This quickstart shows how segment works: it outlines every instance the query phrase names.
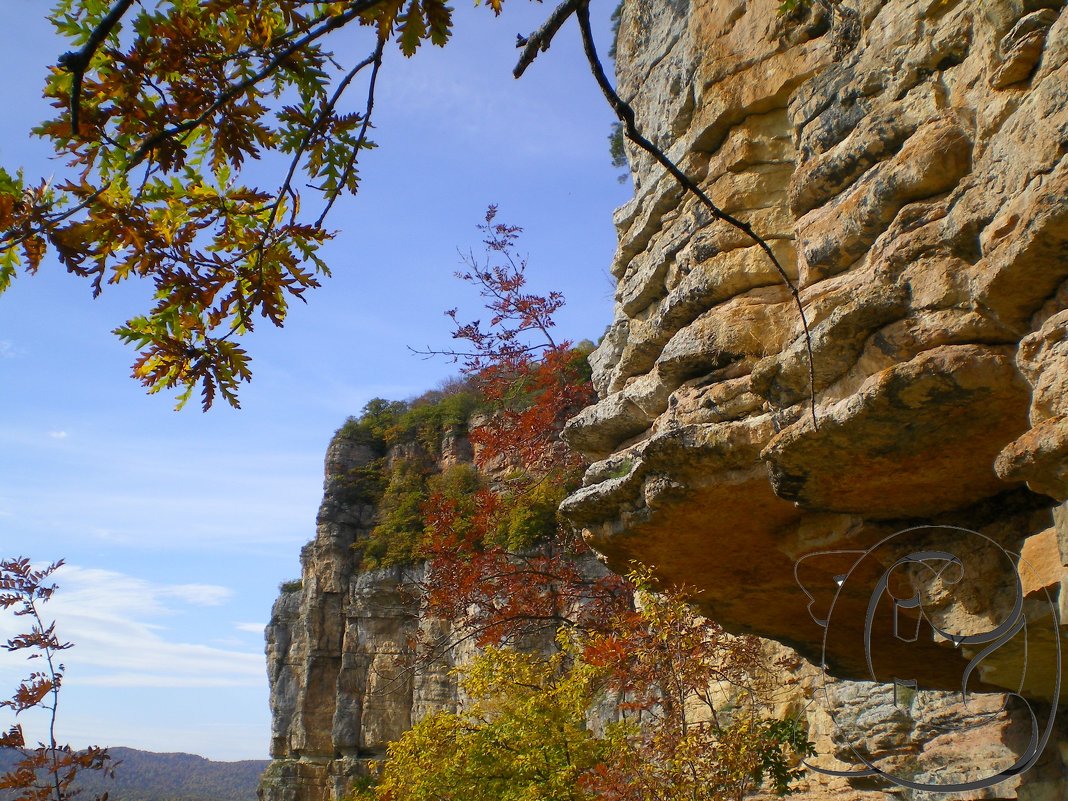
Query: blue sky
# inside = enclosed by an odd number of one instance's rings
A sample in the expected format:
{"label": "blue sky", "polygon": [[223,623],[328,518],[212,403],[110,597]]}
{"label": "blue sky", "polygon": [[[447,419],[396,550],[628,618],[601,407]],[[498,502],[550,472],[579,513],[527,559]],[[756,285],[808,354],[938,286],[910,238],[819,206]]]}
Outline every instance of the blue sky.
{"label": "blue sky", "polygon": [[[610,163],[606,138],[613,118],[584,65],[573,20],[519,82],[512,78],[515,34],[534,30],[553,6],[510,0],[501,19],[459,0],[456,35],[447,48],[421,50],[411,62],[391,51],[383,67],[376,107],[378,149],[363,157],[361,195],[336,206],[332,222],[341,233],[325,252],[335,276],[292,313],[284,331],[260,327],[248,340],[255,377],[242,391],[243,410],[173,411],[173,397],[146,395],[128,376],[133,354],[108,333],[147,301],[144,286],[110,287],[94,302],[87,286],[48,261],[36,277],[21,276],[0,303],[0,556],[24,555],[42,562],[66,558],[49,611],[76,647],[66,654],[68,677],[61,704],[61,737],[78,746],[91,743],[197,753],[216,759],[266,758],[269,728],[262,631],[280,582],[299,575],[298,550],[312,536],[321,490],[323,453],[333,431],[374,396],[406,398],[426,390],[454,372],[452,364],[414,357],[408,347],[448,346],[450,329],[442,310],[454,306],[480,317],[477,298],[451,274],[461,266],[458,251],[479,247],[478,224],[490,202],[500,205],[500,220],[521,225],[531,287],[562,290],[569,301],[559,320],[565,337],[597,339],[610,321],[613,285],[607,271],[616,241],[610,213],[631,194]],[[46,67],[66,48],[43,19],[41,0],[6,0],[0,63],[4,112],[0,117],[0,165],[25,168],[28,177],[63,173],[27,130],[48,113],[39,93]],[[0,694],[13,687],[28,665],[0,652]],[[592,9],[606,51],[612,0],[600,0]],[[0,638],[13,632],[14,620],[0,617]]]}

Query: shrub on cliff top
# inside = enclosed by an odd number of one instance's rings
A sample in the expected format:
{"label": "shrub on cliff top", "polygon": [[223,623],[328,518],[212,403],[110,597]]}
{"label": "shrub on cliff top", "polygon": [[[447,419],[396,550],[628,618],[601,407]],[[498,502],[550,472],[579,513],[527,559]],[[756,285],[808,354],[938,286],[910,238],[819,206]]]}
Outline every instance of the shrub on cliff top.
{"label": "shrub on cliff top", "polygon": [[408,401],[392,401],[376,397],[366,404],[359,417],[349,417],[334,436],[344,436],[369,445],[384,453],[389,447],[411,441],[418,442],[431,455],[439,455],[443,437],[450,432],[465,432],[471,415],[482,405],[477,393],[464,383],[446,382],[447,390],[432,390]]}

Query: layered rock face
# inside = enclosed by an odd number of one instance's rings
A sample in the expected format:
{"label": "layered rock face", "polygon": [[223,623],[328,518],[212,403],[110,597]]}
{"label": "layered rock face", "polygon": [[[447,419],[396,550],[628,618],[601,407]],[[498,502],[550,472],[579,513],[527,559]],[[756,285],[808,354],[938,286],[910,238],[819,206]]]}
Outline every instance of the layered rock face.
{"label": "layered rock face", "polygon": [[[331,442],[325,458],[324,496],[318,515],[316,537],[301,550],[302,580],[283,585],[265,634],[272,720],[271,763],[261,781],[260,796],[263,801],[341,801],[369,775],[369,763],[384,759],[387,746],[427,714],[441,710],[455,711],[464,698],[452,669],[470,662],[479,653],[470,637],[453,644],[449,623],[426,615],[419,590],[424,566],[413,564],[370,570],[361,567],[361,550],[352,546],[368,541],[380,509],[364,490],[368,468],[383,469],[380,454],[343,429]],[[414,442],[393,447],[384,458],[387,468],[394,459],[436,463],[437,470],[473,461],[472,447],[466,436],[451,431],[433,457]],[[585,557],[579,567],[587,576],[606,575],[606,569],[592,557]],[[522,647],[549,648],[554,633],[548,630],[542,638],[531,634]]]}
{"label": "layered rock face", "polygon": [[[1068,106],[1068,15],[1060,0],[846,0],[782,19],[777,0],[625,0],[618,47],[619,90],[635,107],[640,127],[722,206],[765,238],[799,289],[811,338],[811,364],[798,308],[771,262],[741,232],[713,218],[644,155],[631,150],[636,197],[617,213],[620,243],[613,271],[619,282],[615,319],[592,359],[600,401],[571,422],[565,436],[595,462],[564,510],[618,570],[635,560],[653,566],[664,581],[688,584],[703,610],[730,629],[777,640],[792,690],[779,712],[803,711],[822,766],[856,770],[863,756],[904,782],[810,774],[801,798],[934,799],[923,784],[967,783],[1005,770],[1005,780],[960,791],[950,798],[1059,799],[1067,797],[1065,717],[1049,713],[1062,670],[1056,654],[1068,552]],[[374,507],[346,494],[344,475],[371,457],[343,437],[332,443],[316,539],[302,552],[304,582],[279,598],[268,634],[275,760],[262,787],[266,801],[334,801],[348,789],[367,763],[427,711],[457,704],[450,652],[418,674],[404,669],[411,641],[428,627],[399,569],[359,573],[350,546],[373,526]],[[1019,619],[1027,622],[1026,645],[1015,631],[983,640],[981,635]],[[959,687],[972,659],[970,695],[965,708]],[[893,601],[871,602],[883,577]]]}
{"label": "layered rock face", "polygon": [[[341,801],[367,776],[369,763],[384,757],[386,747],[428,712],[455,709],[463,700],[450,670],[477,655],[469,642],[442,651],[432,660],[413,663],[415,642],[448,640],[449,630],[442,622],[425,617],[415,588],[422,576],[420,565],[361,571],[353,544],[367,539],[378,510],[354,489],[352,478],[374,461],[375,454],[358,440],[340,434],[327,451],[325,490],[315,539],[302,549],[302,580],[284,585],[267,630],[267,660],[271,690],[273,762],[260,782],[263,801]],[[921,782],[965,778],[977,758],[989,766],[1009,766],[1016,760],[1027,735],[1024,717],[1006,709],[1001,697],[985,695],[963,707],[957,693],[925,691],[895,698],[895,689],[864,682],[827,682],[816,668],[784,646],[767,643],[784,667],[777,716],[801,715],[820,755],[830,756],[839,768],[855,760],[854,752],[893,755],[883,767]],[[812,772],[803,783],[798,801],[882,801],[888,783],[869,780],[861,784]],[[1059,766],[1048,759],[1026,775],[1028,788],[1047,793],[1020,797],[1057,799],[1061,790]],[[444,443],[440,466],[470,460],[470,451],[463,437],[448,437]],[[916,745],[935,728],[949,733]],[[595,710],[595,718],[611,719],[610,708]],[[590,562],[584,568],[591,576],[602,569]]]}
{"label": "layered rock face", "polygon": [[[419,595],[412,590],[421,577],[419,566],[360,571],[353,543],[366,539],[375,522],[375,505],[353,494],[352,475],[372,462],[375,454],[357,440],[339,434],[327,450],[323,501],[318,516],[316,538],[301,551],[302,580],[283,587],[267,630],[267,657],[272,717],[271,764],[260,785],[263,801],[333,801],[344,797],[367,771],[368,760],[384,757],[386,746],[431,710],[456,708],[458,687],[450,671],[456,660],[469,656],[463,647],[445,650],[430,662],[413,666],[414,644],[421,637],[448,637],[440,622],[421,618]],[[454,439],[447,442],[443,461],[470,458],[469,444]]]}
{"label": "layered rock face", "polygon": [[[635,0],[624,3],[616,60],[620,94],[634,105],[639,127],[718,203],[765,238],[797,287],[810,334],[811,361],[798,307],[774,266],[754,242],[704,209],[647,155],[630,149],[636,197],[616,213],[620,242],[612,272],[618,280],[615,318],[591,360],[600,401],[570,422],[564,437],[594,460],[582,487],[563,509],[615,567],[636,560],[653,566],[664,581],[691,584],[702,609],[725,626],[787,643],[840,679],[914,682],[921,691],[958,689],[971,659],[970,689],[1020,689],[1039,706],[1057,694],[1059,632],[1054,619],[1068,556],[1068,392],[1068,16],[1059,0],[847,0],[780,18],[775,0]],[[1044,757],[1057,765],[969,797],[1064,797],[1053,746]],[[927,619],[918,638],[901,633],[919,619],[918,606],[870,602],[882,574],[894,568],[901,601],[917,595]],[[1017,638],[985,656],[982,636],[1015,615],[1028,621],[1028,657]],[[981,737],[1021,755],[1028,744],[1010,730],[1030,719],[1010,710]],[[857,683],[837,684],[842,709],[864,694]]]}

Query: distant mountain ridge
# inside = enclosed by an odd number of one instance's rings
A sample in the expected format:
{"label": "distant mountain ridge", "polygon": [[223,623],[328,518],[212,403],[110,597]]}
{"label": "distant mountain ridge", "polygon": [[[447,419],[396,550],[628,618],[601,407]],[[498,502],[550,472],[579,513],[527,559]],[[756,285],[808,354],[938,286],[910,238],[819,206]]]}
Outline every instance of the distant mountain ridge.
{"label": "distant mountain ridge", "polygon": [[[83,789],[82,798],[89,799],[106,790],[109,794],[109,801],[256,801],[259,777],[269,764],[269,760],[248,760],[233,762],[218,762],[187,753],[156,753],[121,747],[109,748],[112,757],[119,763],[114,780],[106,779],[89,771],[80,773],[77,786]],[[0,773],[5,772],[17,761],[17,754],[7,749],[0,749]],[[16,798],[12,791],[0,791],[0,801]]]}

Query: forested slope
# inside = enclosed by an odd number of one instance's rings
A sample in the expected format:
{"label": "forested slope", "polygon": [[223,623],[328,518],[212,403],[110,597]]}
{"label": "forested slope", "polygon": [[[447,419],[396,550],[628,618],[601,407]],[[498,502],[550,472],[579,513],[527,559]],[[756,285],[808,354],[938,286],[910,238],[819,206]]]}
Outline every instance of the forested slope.
{"label": "forested slope", "polygon": [[[120,763],[116,769],[114,779],[105,779],[90,772],[84,772],[85,781],[77,785],[84,788],[83,797],[89,798],[106,790],[112,801],[255,801],[258,779],[268,763],[265,759],[233,762],[219,762],[184,753],[156,753],[118,747],[110,749],[113,758]],[[3,749],[0,753],[0,773],[8,770],[15,762],[15,753]],[[0,800],[12,797],[0,791]]]}

